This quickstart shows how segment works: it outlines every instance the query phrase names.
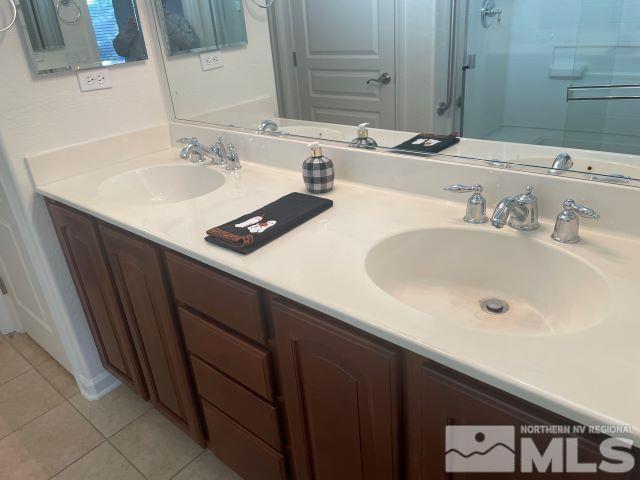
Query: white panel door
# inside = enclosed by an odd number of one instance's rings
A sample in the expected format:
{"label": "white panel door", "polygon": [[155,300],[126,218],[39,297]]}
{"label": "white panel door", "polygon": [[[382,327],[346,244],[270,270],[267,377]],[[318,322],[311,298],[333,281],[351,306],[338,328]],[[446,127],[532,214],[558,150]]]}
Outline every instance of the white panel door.
{"label": "white panel door", "polygon": [[[39,344],[61,363],[66,364],[65,353],[49,312],[44,301],[36,277],[33,265],[28,257],[17,226],[16,221],[7,199],[3,186],[0,183],[0,275],[3,279],[10,302],[4,301],[4,308],[8,308],[11,313],[15,312],[18,321],[13,328],[27,333]],[[11,327],[10,322],[3,322],[3,330]]]}
{"label": "white panel door", "polygon": [[[396,118],[395,107],[395,0],[291,0],[291,6],[295,47],[298,64],[298,74],[303,120],[352,125],[367,122],[378,128],[395,129]],[[367,81],[380,78],[384,74],[390,75],[391,81],[385,84]]]}

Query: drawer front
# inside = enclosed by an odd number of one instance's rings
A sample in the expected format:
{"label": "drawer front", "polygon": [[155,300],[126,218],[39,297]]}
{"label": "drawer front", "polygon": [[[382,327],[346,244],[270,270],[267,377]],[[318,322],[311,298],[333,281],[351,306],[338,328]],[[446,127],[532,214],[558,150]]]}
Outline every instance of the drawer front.
{"label": "drawer front", "polygon": [[286,474],[284,457],[245,429],[204,399],[202,402],[206,425],[209,435],[209,447],[220,460],[234,470],[245,480],[279,480],[286,479]]}
{"label": "drawer front", "polygon": [[281,439],[276,408],[272,405],[260,399],[249,391],[196,357],[191,356],[191,362],[199,395],[205,399],[274,448],[278,450],[282,449]]}
{"label": "drawer front", "polygon": [[166,252],[167,265],[173,286],[174,294],[177,300],[197,310],[241,334],[262,344],[266,344],[266,334],[262,313],[259,289],[224,275],[193,261],[185,259],[173,253]]}
{"label": "drawer front", "polygon": [[187,348],[189,352],[201,358],[225,374],[268,400],[273,400],[273,392],[270,369],[269,354],[265,351],[253,346],[240,338],[221,329],[201,317],[182,308],[179,308],[182,327]]}

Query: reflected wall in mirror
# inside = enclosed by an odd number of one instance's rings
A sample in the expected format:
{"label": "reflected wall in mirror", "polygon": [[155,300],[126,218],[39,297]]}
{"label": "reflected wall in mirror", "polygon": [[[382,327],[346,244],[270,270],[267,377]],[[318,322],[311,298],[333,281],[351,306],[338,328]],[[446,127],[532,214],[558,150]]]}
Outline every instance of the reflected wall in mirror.
{"label": "reflected wall in mirror", "polygon": [[65,71],[100,67],[147,59],[147,51],[139,20],[138,12],[135,0],[20,0],[19,7],[22,29],[35,73],[39,75]]}
{"label": "reflected wall in mirror", "polygon": [[[559,175],[569,174],[568,169],[584,173],[581,178],[626,183],[640,178],[640,25],[640,5],[637,0],[517,0],[275,0],[267,12],[270,33],[262,22],[250,41],[269,46],[274,60],[273,71],[246,66],[244,79],[227,69],[188,80],[184,74],[167,69],[177,119],[241,126],[255,130],[262,119],[273,119],[279,126],[279,134],[301,135],[350,143],[357,135],[358,124],[370,123],[369,135],[382,147],[394,148],[422,131],[441,135],[454,132],[464,139],[442,153],[504,166],[520,164],[540,168],[541,172]],[[572,160],[564,163],[566,169],[552,168],[558,154],[568,153]],[[277,104],[270,95],[275,84]],[[249,10],[254,0],[244,1]],[[189,93],[189,83],[198,86]]]}
{"label": "reflected wall in mirror", "polygon": [[[162,42],[164,64],[176,118],[208,123],[243,126],[255,123],[260,118],[270,118],[278,115],[276,87],[274,73],[267,10],[259,7],[250,0],[219,0],[230,11],[243,11],[242,21],[243,29],[238,28],[237,18],[220,31],[245,31],[245,40],[238,45],[225,46],[215,54],[222,59],[222,67],[211,69],[207,67],[207,53],[185,52],[181,55],[172,55],[167,42]],[[161,4],[156,2],[156,17],[160,33],[164,36],[163,15],[158,10]],[[210,5],[210,0],[193,0],[195,2]],[[216,25],[221,23],[223,19],[216,19]],[[181,0],[184,5],[186,0]]]}
{"label": "reflected wall in mirror", "polygon": [[247,35],[242,0],[156,0],[156,9],[165,44],[166,51],[169,56],[217,50],[226,47],[236,47],[245,45],[247,41]]}

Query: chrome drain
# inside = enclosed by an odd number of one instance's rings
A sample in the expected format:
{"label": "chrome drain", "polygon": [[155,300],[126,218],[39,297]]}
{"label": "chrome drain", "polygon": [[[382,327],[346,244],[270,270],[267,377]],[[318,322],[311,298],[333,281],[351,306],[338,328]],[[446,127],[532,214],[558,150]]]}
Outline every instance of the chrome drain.
{"label": "chrome drain", "polygon": [[480,302],[482,310],[490,314],[497,315],[501,315],[505,313],[509,310],[509,304],[505,301],[494,298],[490,298],[492,299],[487,299]]}

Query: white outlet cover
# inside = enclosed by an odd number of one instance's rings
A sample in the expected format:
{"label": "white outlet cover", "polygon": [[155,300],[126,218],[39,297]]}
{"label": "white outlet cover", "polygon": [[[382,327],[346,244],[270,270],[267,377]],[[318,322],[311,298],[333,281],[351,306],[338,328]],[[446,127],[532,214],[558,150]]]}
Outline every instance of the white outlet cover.
{"label": "white outlet cover", "polygon": [[107,68],[99,68],[101,69],[83,70],[78,71],[77,74],[80,90],[84,92],[112,88],[112,84],[109,71]]}
{"label": "white outlet cover", "polygon": [[200,54],[200,59],[202,71],[206,71],[220,68],[224,67],[224,64],[222,54],[220,51],[213,51],[211,52],[205,52]]}

